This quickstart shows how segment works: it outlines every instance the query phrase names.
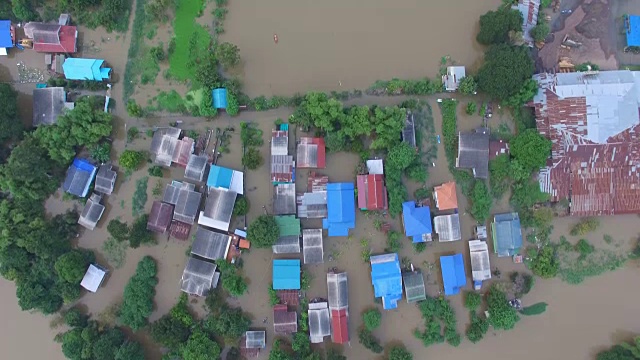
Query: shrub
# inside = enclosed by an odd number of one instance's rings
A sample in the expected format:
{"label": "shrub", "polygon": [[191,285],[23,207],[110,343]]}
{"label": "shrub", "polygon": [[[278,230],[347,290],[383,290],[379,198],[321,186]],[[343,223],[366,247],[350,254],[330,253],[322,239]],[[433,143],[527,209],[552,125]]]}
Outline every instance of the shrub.
{"label": "shrub", "polygon": [[147,229],[148,215],[145,214],[137,218],[134,222],[131,228],[129,239],[130,246],[133,248],[137,248],[142,244],[155,244],[156,242],[154,235],[151,231]]}
{"label": "shrub", "polygon": [[121,268],[125,263],[126,257],[127,243],[118,241],[113,238],[109,238],[102,244],[102,251],[106,259],[111,265],[117,269]]}
{"label": "shrub", "polygon": [[155,165],[157,166],[152,166],[148,168],[148,174],[151,176],[163,178],[163,173],[162,168],[163,167]]}
{"label": "shrub", "polygon": [[101,163],[105,163],[109,161],[110,160],[111,144],[107,142],[105,142],[95,146],[91,151],[91,157],[95,160]]}
{"label": "shrub", "polygon": [[403,346],[395,346],[390,349],[389,354],[389,360],[413,360],[413,355]]}
{"label": "shrub", "polygon": [[121,242],[122,241],[126,241],[128,238],[130,230],[128,224],[117,219],[112,219],[107,226],[107,230],[112,237],[116,240]]}
{"label": "shrub", "polygon": [[571,229],[570,234],[573,236],[581,236],[593,231],[597,229],[599,225],[599,220],[596,218],[584,218],[577,224]]}
{"label": "shrub", "polygon": [[575,70],[579,72],[592,71],[596,71],[600,70],[599,66],[590,62],[586,62],[575,66]]}
{"label": "shrub", "polygon": [[528,316],[541,314],[545,312],[548,304],[544,302],[540,302],[533,305],[523,308],[520,312],[520,314]]}
{"label": "shrub", "polygon": [[470,211],[473,217],[480,223],[484,223],[489,217],[492,204],[492,198],[486,185],[484,181],[476,181],[471,196],[471,201],[472,205]]}
{"label": "shrub", "polygon": [[580,258],[584,259],[585,257],[594,252],[595,249],[593,245],[591,245],[588,241],[584,239],[580,239],[576,245],[575,246],[575,250],[580,253]]}
{"label": "shrub", "polygon": [[277,291],[273,288],[273,284],[271,283],[268,289],[268,292],[271,306],[275,306],[275,305],[279,304],[280,300],[277,294]]}
{"label": "shrub", "polygon": [[533,39],[537,42],[539,42],[544,41],[549,34],[550,33],[550,29],[549,25],[543,22],[541,22],[535,26],[530,30],[530,34]]}
{"label": "shrub", "polygon": [[492,286],[487,294],[487,299],[488,311],[490,315],[488,320],[495,329],[511,330],[520,319],[515,309],[509,305],[506,294],[495,287],[497,286]]}
{"label": "shrub", "polygon": [[477,90],[477,84],[475,80],[472,76],[467,76],[463,78],[462,78],[459,83],[458,90],[463,94],[469,95],[474,94]]}
{"label": "shrub", "polygon": [[143,211],[147,200],[147,194],[148,178],[146,176],[136,181],[136,189],[133,195],[132,204],[132,216],[138,216]]}
{"label": "shrub", "polygon": [[265,248],[274,245],[279,236],[280,231],[274,217],[269,215],[261,215],[248,226],[247,233],[248,238],[251,239],[253,245],[258,248]]}
{"label": "shrub", "polygon": [[476,343],[481,340],[487,332],[489,328],[489,322],[485,319],[480,318],[475,312],[471,312],[471,323],[469,327],[466,332],[466,336],[472,343]]}
{"label": "shrub", "polygon": [[370,331],[366,330],[365,328],[361,328],[358,333],[359,338],[359,342],[366,348],[377,354],[382,353],[384,349],[380,344],[378,340],[372,335]]}
{"label": "shrub", "polygon": [[144,116],[145,114],[144,109],[132,99],[129,99],[127,103],[127,112],[129,116],[139,118]]}
{"label": "shrub", "polygon": [[139,131],[137,127],[130,127],[127,131],[127,142],[131,142],[138,137],[139,133]]}
{"label": "shrub", "polygon": [[479,293],[469,291],[465,293],[465,300],[464,304],[465,308],[466,308],[472,311],[476,311],[480,306],[482,302],[482,297]]}
{"label": "shrub", "polygon": [[534,274],[543,278],[552,278],[556,276],[558,272],[559,268],[559,264],[554,247],[550,245],[546,245],[541,248],[535,252],[531,258],[529,265],[531,269]]}
{"label": "shrub", "polygon": [[372,331],[379,327],[381,325],[382,315],[379,310],[376,308],[365,311],[362,315],[364,325],[367,330]]}
{"label": "shrub", "polygon": [[155,294],[155,287],[158,281],[156,277],[157,271],[157,265],[153,258],[146,256],[137,265],[136,272],[126,285],[123,296],[123,304],[120,310],[119,319],[125,325],[136,331],[147,324],[147,320],[153,310],[153,298]]}
{"label": "shrub", "polygon": [[248,199],[244,196],[241,196],[236,199],[235,205],[233,211],[233,215],[238,216],[243,216],[249,213],[249,203]]}
{"label": "shrub", "polygon": [[467,115],[474,115],[477,110],[477,104],[474,102],[468,102],[465,111]]}
{"label": "shrub", "polygon": [[242,164],[252,171],[258,168],[263,164],[264,160],[259,150],[255,148],[251,147],[246,150],[242,158]]}
{"label": "shrub", "polygon": [[311,282],[313,278],[313,276],[307,271],[302,271],[301,278],[301,284],[300,286],[303,291],[309,290],[311,286]]}
{"label": "shrub", "polygon": [[386,251],[391,252],[399,252],[402,247],[401,239],[402,235],[402,234],[396,231],[389,231],[387,237],[387,244]]}
{"label": "shrub", "polygon": [[137,170],[139,166],[143,163],[145,159],[145,155],[143,152],[130,150],[125,150],[121,155],[119,160],[119,164],[126,170],[131,171]]}

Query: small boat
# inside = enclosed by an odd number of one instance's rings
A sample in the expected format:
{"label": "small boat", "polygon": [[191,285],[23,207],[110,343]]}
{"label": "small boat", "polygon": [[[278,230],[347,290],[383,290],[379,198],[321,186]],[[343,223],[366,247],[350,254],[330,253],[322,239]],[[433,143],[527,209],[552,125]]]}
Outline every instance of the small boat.
{"label": "small boat", "polygon": [[274,37],[274,43],[278,44],[276,43],[278,43],[278,38],[277,34],[274,34],[273,39]]}

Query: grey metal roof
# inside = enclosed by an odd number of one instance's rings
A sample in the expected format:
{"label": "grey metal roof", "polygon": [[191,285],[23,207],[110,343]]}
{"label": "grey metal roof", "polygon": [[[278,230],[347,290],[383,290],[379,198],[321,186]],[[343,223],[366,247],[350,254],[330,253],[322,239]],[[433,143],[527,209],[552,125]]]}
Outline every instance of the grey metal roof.
{"label": "grey metal roof", "polygon": [[402,275],[408,304],[426,299],[426,293],[424,279],[422,273],[418,271],[408,272]]}
{"label": "grey metal roof", "polygon": [[205,202],[205,207],[203,211],[201,211],[198,223],[202,225],[218,229],[225,231],[229,231],[229,225],[232,215],[235,202],[237,196],[236,192],[223,189],[213,188],[209,188],[208,196]]}
{"label": "grey metal roof", "polygon": [[471,132],[459,132],[459,142],[458,157],[456,161],[457,167],[461,168],[472,169],[475,177],[485,179],[488,177],[489,145],[489,130],[481,128]]}
{"label": "grey metal roof", "polygon": [[189,257],[182,276],[181,283],[181,290],[186,293],[201,296],[205,296],[214,285],[214,280],[216,272],[216,265],[208,262],[191,257]]}
{"label": "grey metal roof", "polygon": [[501,257],[514,255],[522,245],[522,235],[520,221],[518,213],[514,212],[515,213],[496,214],[494,217],[494,222],[492,225],[492,229],[494,241],[494,251]]}
{"label": "grey metal roof", "polygon": [[298,236],[283,236],[278,238],[275,244],[272,248],[273,253],[278,254],[301,253],[300,240]]}
{"label": "grey metal roof", "polygon": [[323,255],[323,229],[304,229],[303,232],[303,258],[305,264],[316,264],[324,262]]}
{"label": "grey metal roof", "polygon": [[225,259],[231,242],[231,236],[227,234],[223,234],[208,230],[200,226],[199,226],[196,233],[196,238],[192,244],[191,253],[210,260]]}
{"label": "grey metal roof", "polygon": [[341,273],[327,273],[328,302],[330,310],[337,310],[344,309],[348,307],[348,286],[347,275],[346,271]]}
{"label": "grey metal roof", "polygon": [[319,303],[310,303],[308,313],[309,323],[310,339],[312,343],[319,343],[323,342],[325,336],[329,336],[331,334],[329,310],[327,302],[321,302]]}
{"label": "grey metal roof", "polygon": [[533,46],[534,39],[532,37],[530,33],[531,29],[537,25],[538,21],[538,15],[540,7],[540,0],[519,0],[512,5],[512,9],[515,9],[521,12],[523,18],[522,31],[523,40],[530,46]]}
{"label": "grey metal roof", "polygon": [[150,147],[150,153],[155,155],[154,162],[160,165],[166,166],[170,166],[172,161],[174,152],[176,147],[181,130],[173,127],[163,127],[156,130],[153,136]]}
{"label": "grey metal roof", "polygon": [[472,275],[473,280],[483,281],[491,278],[491,270],[489,257],[488,246],[485,241],[477,240],[473,240],[468,242],[469,244],[471,261]]}
{"label": "grey metal roof", "polygon": [[321,191],[319,192],[305,193],[301,196],[297,196],[298,210],[298,218],[326,218],[328,214],[327,199],[327,195],[326,191]]}
{"label": "grey metal roof", "polygon": [[107,270],[96,264],[90,264],[80,284],[83,287],[87,290],[94,293],[96,292],[102,283],[107,273]]}
{"label": "grey metal roof", "polygon": [[53,24],[34,22],[29,22],[23,26],[26,37],[33,39],[38,43],[49,44],[60,44],[59,33],[61,26],[58,24]]}
{"label": "grey metal roof", "polygon": [[147,229],[156,232],[163,233],[167,231],[171,223],[172,218],[174,209],[174,205],[168,204],[157,200],[153,202],[153,204],[149,216],[147,224]]}
{"label": "grey metal roof", "polygon": [[247,348],[266,348],[266,331],[246,331],[245,334],[246,339],[245,346]]}
{"label": "grey metal roof", "polygon": [[112,165],[101,165],[97,173],[94,190],[103,194],[109,195],[113,192],[117,175],[117,173],[112,170]]}
{"label": "grey metal roof", "polygon": [[59,116],[66,110],[66,93],[63,87],[46,87],[48,88],[34,89],[33,92],[33,117],[32,124],[33,126],[46,125],[51,125],[57,123],[58,116]]}
{"label": "grey metal roof", "polygon": [[100,195],[94,193],[87,201],[85,206],[79,218],[78,223],[82,226],[90,230],[94,230],[103,213],[105,209],[105,206],[100,204],[101,199]]}
{"label": "grey metal roof", "polygon": [[81,197],[84,195],[86,196],[85,191],[89,186],[89,184],[92,178],[93,173],[88,171],[77,169],[75,165],[71,165],[67,171],[65,179],[63,183],[63,189],[67,192],[76,196]]}
{"label": "grey metal roof", "polygon": [[196,181],[203,181],[206,170],[208,160],[208,156],[204,155],[199,155],[191,154],[187,165],[185,171],[185,178]]}
{"label": "grey metal roof", "polygon": [[200,206],[202,194],[198,192],[193,190],[186,186],[183,186],[180,190],[178,194],[178,198],[175,207],[173,219],[189,224],[193,224],[198,213]]}
{"label": "grey metal roof", "polygon": [[408,112],[406,117],[405,124],[405,125],[402,132],[402,140],[407,143],[412,147],[416,147],[415,127],[413,114],[409,113]]}
{"label": "grey metal roof", "polygon": [[[288,153],[288,136],[272,136],[274,135],[272,132],[271,151],[271,155],[287,155]],[[275,132],[278,134],[283,134],[286,132]]]}
{"label": "grey metal roof", "polygon": [[464,66],[448,66],[447,69],[446,74],[442,77],[444,86],[445,86],[445,90],[450,91],[454,91],[458,89],[459,84],[460,80],[466,76],[466,71]]}
{"label": "grey metal roof", "polygon": [[295,184],[279,184],[274,187],[273,213],[276,215],[285,215],[296,214],[296,201]]}
{"label": "grey metal roof", "polygon": [[367,170],[369,174],[376,175],[383,175],[384,173],[383,159],[372,159],[366,161]]}
{"label": "grey metal roof", "polygon": [[444,242],[461,240],[461,231],[460,227],[459,214],[455,214],[435,216],[434,221],[435,227],[435,231],[439,236],[439,241]]}

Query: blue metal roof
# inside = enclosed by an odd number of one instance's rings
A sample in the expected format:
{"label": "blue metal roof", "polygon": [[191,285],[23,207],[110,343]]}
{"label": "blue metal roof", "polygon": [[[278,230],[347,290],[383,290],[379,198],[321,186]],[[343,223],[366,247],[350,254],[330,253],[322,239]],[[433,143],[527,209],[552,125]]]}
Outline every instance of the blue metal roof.
{"label": "blue metal roof", "polygon": [[64,72],[65,78],[71,80],[85,80],[102,81],[109,78],[110,68],[101,68],[105,60],[97,59],[73,58],[67,58],[62,65]]}
{"label": "blue metal roof", "polygon": [[300,259],[295,260],[273,260],[273,288],[276,290],[300,290]]}
{"label": "blue metal roof", "polygon": [[215,165],[211,165],[209,175],[208,174],[207,186],[218,188],[230,189],[233,176],[233,170]]}
{"label": "blue metal roof", "polygon": [[227,90],[224,88],[218,88],[212,90],[213,107],[217,109],[226,109],[228,104],[227,97]]}
{"label": "blue metal roof", "polygon": [[465,273],[464,262],[462,254],[457,254],[453,255],[440,257],[442,275],[443,279],[445,295],[455,295],[459,293],[461,288],[465,286],[467,281]]}
{"label": "blue metal roof", "polygon": [[425,242],[422,238],[423,234],[432,234],[432,228],[430,208],[428,206],[420,207],[416,207],[415,201],[409,201],[404,203],[403,204],[403,220],[405,235],[412,238],[414,243]]}
{"label": "blue metal roof", "polygon": [[11,37],[11,31],[10,33],[11,25],[11,21],[9,20],[0,20],[0,48],[11,48],[14,46]]}
{"label": "blue metal roof", "polygon": [[629,15],[629,26],[626,32],[627,42],[627,46],[640,46],[640,16],[636,15]]}
{"label": "blue metal roof", "polygon": [[371,269],[372,282],[375,297],[381,297],[383,302],[383,307],[385,310],[397,308],[397,301],[402,298],[402,279],[399,260],[397,252],[388,254],[378,255],[370,257],[372,271]]}
{"label": "blue metal roof", "polygon": [[64,190],[69,193],[79,197],[85,197],[87,194],[91,183],[97,171],[97,167],[86,161],[88,160],[76,158],[68,169],[63,185]]}
{"label": "blue metal roof", "polygon": [[327,186],[327,204],[328,214],[327,218],[323,220],[323,228],[328,230],[328,236],[348,236],[349,229],[355,228],[355,192],[353,183],[329,183]]}

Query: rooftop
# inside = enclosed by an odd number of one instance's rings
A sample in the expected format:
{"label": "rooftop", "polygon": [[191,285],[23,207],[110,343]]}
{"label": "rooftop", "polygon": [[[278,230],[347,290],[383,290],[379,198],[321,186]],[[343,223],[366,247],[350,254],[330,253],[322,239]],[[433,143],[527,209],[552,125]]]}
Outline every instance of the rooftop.
{"label": "rooftop", "polygon": [[181,131],[180,129],[172,127],[160,127],[154,133],[150,147],[150,152],[154,157],[154,162],[160,165],[169,167],[173,160],[173,155],[176,149]]}
{"label": "rooftop", "polygon": [[189,257],[182,276],[181,283],[181,290],[187,294],[201,296],[206,296],[211,288],[215,288],[220,275],[216,270],[217,266],[215,264],[191,257]]}
{"label": "rooftop", "polygon": [[456,160],[456,165],[458,168],[471,169],[475,178],[488,179],[489,141],[489,130],[484,128],[480,128],[470,132],[459,132],[458,156]]}
{"label": "rooftop", "polygon": [[446,70],[446,74],[442,76],[442,82],[444,86],[446,91],[457,91],[460,82],[466,75],[466,70],[464,66],[448,66]]}
{"label": "rooftop", "polygon": [[422,273],[418,271],[411,272],[407,272],[402,275],[407,301],[408,303],[412,303],[424,300],[426,299],[426,293],[424,279]]}
{"label": "rooftop", "polygon": [[11,20],[0,20],[0,48],[12,48],[14,45],[14,40],[12,37]]}
{"label": "rooftop", "polygon": [[490,152],[489,153],[489,159],[491,160],[497,157],[497,156],[510,153],[509,143],[504,141],[505,140],[490,140],[489,147]]}
{"label": "rooftop", "polygon": [[456,189],[456,183],[452,181],[443,184],[439,186],[434,187],[434,197],[436,204],[437,210],[450,210],[457,209],[458,207]]}
{"label": "rooftop", "polygon": [[500,257],[512,256],[518,253],[520,248],[522,247],[522,234],[519,216],[517,212],[512,213],[496,214],[494,217],[494,221],[492,224],[492,234],[494,246],[494,251]]}
{"label": "rooftop", "polygon": [[295,162],[292,155],[271,155],[271,180],[274,184],[283,183],[289,183],[295,181]]}
{"label": "rooftop", "polygon": [[477,240],[470,240],[469,243],[471,261],[472,275],[472,279],[475,281],[483,281],[491,279],[491,268],[490,264],[488,246],[485,241]]}
{"label": "rooftop", "polygon": [[231,244],[231,236],[227,234],[223,234],[212,231],[199,226],[196,233],[195,239],[192,244],[191,250],[191,254],[196,255],[202,258],[211,260],[226,259],[230,244]]}
{"label": "rooftop", "polygon": [[397,308],[397,301],[402,298],[402,280],[398,255],[397,253],[390,253],[381,255],[371,256],[370,259],[372,269],[371,273],[374,290],[374,297],[382,297],[383,308],[386,310]]}
{"label": "rooftop", "polygon": [[36,52],[55,53],[75,53],[77,50],[76,45],[78,33],[76,27],[72,26],[33,22],[28,22],[23,27],[26,37],[33,39],[33,48]]}
{"label": "rooftop", "polygon": [[294,311],[288,311],[287,305],[275,305],[274,308],[274,333],[293,333],[297,332],[297,313]]}
{"label": "rooftop", "polygon": [[84,288],[89,291],[95,293],[101,285],[107,273],[107,270],[96,264],[90,264],[80,284]]}
{"label": "rooftop", "polygon": [[191,154],[188,161],[187,165],[185,169],[185,178],[191,180],[200,182],[204,180],[204,175],[206,171],[208,161],[208,157],[205,155],[199,155]]}
{"label": "rooftop", "polygon": [[239,171],[215,165],[211,165],[207,182],[207,187],[230,190],[238,194],[243,195],[244,191],[244,174]]}
{"label": "rooftop", "polygon": [[79,218],[78,223],[79,224],[89,230],[94,230],[98,222],[103,214],[105,209],[104,205],[100,204],[101,199],[100,195],[94,193],[87,201],[85,206]]}
{"label": "rooftop", "polygon": [[325,218],[328,216],[327,197],[327,191],[320,191],[318,192],[307,192],[297,197],[297,209],[299,218]]}
{"label": "rooftop", "polygon": [[331,324],[328,306],[327,302],[319,302],[315,303],[309,303],[308,315],[309,321],[309,325],[310,339],[311,343],[321,343],[324,341],[324,337],[331,335]]}
{"label": "rooftop", "polygon": [[384,180],[383,175],[376,175],[371,174],[367,175],[357,175],[358,199],[358,207],[363,210],[383,210],[388,208],[387,195],[386,189],[384,185]]}
{"label": "rooftop", "polygon": [[66,177],[63,184],[63,189],[70,194],[80,197],[86,197],[94,177],[97,171],[96,167],[85,159],[75,158],[67,171]]}
{"label": "rooftop", "polygon": [[323,229],[304,229],[303,232],[303,258],[305,264],[318,264],[324,262],[323,255]]}
{"label": "rooftop", "polygon": [[194,190],[195,189],[194,185],[183,182],[178,191],[177,202],[176,200],[173,219],[189,224],[193,224],[198,213],[202,197],[201,193]]}
{"label": "rooftop", "polygon": [[628,21],[626,24],[626,31],[625,29],[626,37],[626,45],[631,46],[640,47],[640,16],[636,15],[628,15]]}
{"label": "rooftop", "polygon": [[191,224],[184,223],[176,220],[172,220],[170,227],[170,236],[177,239],[182,240],[186,240],[189,238],[189,234],[192,226]]}
{"label": "rooftop", "polygon": [[101,165],[97,173],[94,188],[95,191],[101,193],[105,195],[109,195],[113,192],[117,175],[116,171],[113,170],[111,165]]}
{"label": "rooftop", "polygon": [[348,308],[348,280],[346,272],[339,273],[329,272],[327,275],[328,301],[329,307],[331,310],[346,309]]}
{"label": "rooftop", "polygon": [[205,210],[200,212],[200,216],[198,220],[198,224],[228,232],[237,194],[236,192],[214,188],[209,188],[208,196],[205,202]]}
{"label": "rooftop", "polygon": [[413,114],[408,112],[405,122],[405,125],[402,132],[402,141],[408,143],[411,147],[415,148],[416,146],[415,127]]}
{"label": "rooftop", "polygon": [[82,80],[99,81],[108,80],[110,76],[111,70],[110,68],[103,68],[104,60],[100,59],[72,58],[71,57],[66,59],[62,65],[65,78],[69,80]]}
{"label": "rooftop", "polygon": [[287,183],[285,184],[277,184],[274,188],[273,211],[275,215],[290,215],[296,214],[296,198],[295,183]]}
{"label": "rooftop", "polygon": [[327,183],[328,217],[323,220],[323,228],[328,230],[328,236],[348,236],[349,229],[355,228],[355,195],[353,183]]}
{"label": "rooftop", "polygon": [[333,342],[339,344],[349,343],[348,317],[348,309],[343,309],[337,310],[333,309],[335,310],[330,310],[331,321],[332,325],[332,330],[331,337]]}
{"label": "rooftop", "polygon": [[530,46],[534,46],[533,45],[534,40],[530,34],[531,29],[537,25],[538,21],[538,14],[540,6],[540,0],[518,0],[518,2],[512,6],[512,10],[513,9],[520,11],[523,17],[522,32],[524,41]]}
{"label": "rooftop", "polygon": [[288,155],[288,128],[286,131],[282,130],[272,130],[271,147],[271,156],[282,155]]}
{"label": "rooftop", "polygon": [[438,240],[441,242],[445,242],[461,240],[461,232],[460,225],[459,214],[455,213],[456,214],[444,215],[434,217],[435,231],[438,235]]}
{"label": "rooftop", "polygon": [[42,125],[51,125],[57,123],[58,118],[66,109],[73,109],[73,103],[68,103],[66,100],[66,93],[63,87],[47,87],[33,89],[33,116],[32,125],[35,127]]}
{"label": "rooftop", "polygon": [[300,291],[298,290],[277,290],[276,292],[281,304],[289,305],[291,306],[295,306],[299,305],[300,295]]}
{"label": "rooftop", "polygon": [[300,290],[300,260],[287,260],[277,259],[273,261],[273,288],[276,290]]}
{"label": "rooftop", "polygon": [[466,286],[466,278],[463,258],[462,254],[454,254],[456,255],[442,256],[440,258],[444,288],[444,292],[446,296],[455,295],[459,293],[462,287]]}
{"label": "rooftop", "polygon": [[213,107],[217,109],[226,109],[228,104],[228,102],[227,89],[223,88],[217,88],[212,90],[212,97]]}
{"label": "rooftop", "polygon": [[431,214],[429,206],[417,207],[415,201],[410,201],[403,203],[403,209],[402,218],[405,235],[412,238],[413,243],[417,243],[421,242],[430,241],[432,232]]}
{"label": "rooftop", "polygon": [[326,168],[326,155],[325,142],[323,138],[315,137],[301,137],[297,146],[297,154],[296,159],[298,168]]}
{"label": "rooftop", "polygon": [[164,203],[157,200],[153,202],[147,225],[147,229],[159,233],[165,233],[168,229],[171,223],[173,215],[174,210],[174,206],[170,204]]}

